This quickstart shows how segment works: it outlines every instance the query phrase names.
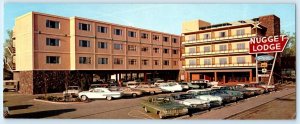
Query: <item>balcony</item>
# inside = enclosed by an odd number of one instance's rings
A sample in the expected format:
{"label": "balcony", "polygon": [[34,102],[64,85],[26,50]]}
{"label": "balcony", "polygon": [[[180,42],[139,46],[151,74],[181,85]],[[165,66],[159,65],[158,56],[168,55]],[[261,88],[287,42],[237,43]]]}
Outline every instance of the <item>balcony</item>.
{"label": "balcony", "polygon": [[182,45],[195,45],[206,44],[215,43],[227,41],[233,41],[238,40],[249,39],[249,38],[257,36],[256,34],[246,34],[244,35],[238,35],[223,37],[212,38],[206,39],[199,39],[191,40],[187,40],[183,42],[182,41]]}
{"label": "balcony", "polygon": [[248,54],[249,50],[249,48],[244,48],[246,49],[238,49],[226,50],[228,51],[221,50],[209,52],[202,51],[200,52],[195,52],[197,53],[194,52],[182,54],[182,57],[194,57],[205,56],[209,56],[222,55],[226,55],[231,54],[229,55],[238,54]]}
{"label": "balcony", "polygon": [[10,44],[6,47],[10,54],[13,56],[15,55],[15,47],[12,45]]}
{"label": "balcony", "polygon": [[204,64],[200,65],[202,64],[190,65],[183,65],[182,67],[185,69],[207,69],[211,68],[209,69],[219,68],[217,69],[222,68],[252,68],[256,67],[256,63],[248,62],[244,62],[246,63],[239,63],[223,64],[213,64],[207,65],[209,64]]}
{"label": "balcony", "polygon": [[15,65],[14,60],[13,60],[10,58],[8,58],[4,57],[4,60],[6,65],[9,69],[10,72],[11,70],[11,72],[15,70],[16,69]]}

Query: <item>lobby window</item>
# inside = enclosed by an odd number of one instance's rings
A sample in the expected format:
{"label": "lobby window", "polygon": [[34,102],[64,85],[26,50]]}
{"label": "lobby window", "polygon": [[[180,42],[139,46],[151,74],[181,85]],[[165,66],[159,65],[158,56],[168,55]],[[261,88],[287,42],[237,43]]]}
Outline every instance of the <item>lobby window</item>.
{"label": "lobby window", "polygon": [[137,60],[135,59],[129,59],[128,63],[129,61],[129,65],[136,65],[137,64]]}
{"label": "lobby window", "polygon": [[167,66],[169,65],[169,60],[164,60],[164,65],[168,65]]}
{"label": "lobby window", "polygon": [[146,52],[148,51],[148,47],[143,47],[142,46],[141,51]]}
{"label": "lobby window", "polygon": [[196,59],[190,59],[189,61],[189,65],[193,66],[196,65]]}
{"label": "lobby window", "polygon": [[219,64],[227,64],[227,58],[219,58]]}
{"label": "lobby window", "polygon": [[54,28],[59,29],[60,27],[60,22],[59,21],[47,20],[46,21],[46,27],[49,28]]}
{"label": "lobby window", "polygon": [[246,57],[237,57],[237,64],[245,64],[246,63],[245,58]]}
{"label": "lobby window", "polygon": [[46,56],[46,63],[49,64],[59,64],[60,62],[60,57],[58,56]]}
{"label": "lobby window", "polygon": [[142,60],[142,64],[144,65],[148,65],[148,61],[150,60]]}
{"label": "lobby window", "polygon": [[196,53],[196,48],[194,47],[190,47],[189,49],[189,53]]}
{"label": "lobby window", "polygon": [[173,54],[177,54],[178,53],[177,50],[173,50]]}
{"label": "lobby window", "polygon": [[173,65],[176,66],[177,65],[177,61],[173,61]]}
{"label": "lobby window", "polygon": [[117,50],[122,50],[122,44],[114,44],[114,49]]}
{"label": "lobby window", "polygon": [[204,38],[202,39],[206,39],[204,40],[209,39],[210,39],[210,34],[204,34],[203,36]]}
{"label": "lobby window", "polygon": [[60,44],[60,40],[58,39],[50,38],[46,38],[46,45],[49,46],[59,46]]}
{"label": "lobby window", "polygon": [[157,35],[153,35],[153,40],[159,40],[159,36]]}
{"label": "lobby window", "polygon": [[80,23],[79,24],[79,29],[85,31],[91,31],[91,25],[90,24]]}
{"label": "lobby window", "polygon": [[114,64],[120,65],[123,64],[123,59],[121,58],[114,58]]}
{"label": "lobby window", "polygon": [[159,65],[159,60],[154,60],[154,65]]}
{"label": "lobby window", "polygon": [[108,64],[108,58],[98,58],[98,64]]}
{"label": "lobby window", "polygon": [[211,65],[211,59],[204,59],[204,65]]}
{"label": "lobby window", "polygon": [[164,49],[164,53],[167,54],[169,53],[169,49]]}
{"label": "lobby window", "polygon": [[238,43],[237,45],[237,49],[240,50],[246,49],[245,48],[245,43]]}
{"label": "lobby window", "polygon": [[204,48],[204,52],[210,52],[211,51],[211,47],[209,46],[205,46]]}
{"label": "lobby window", "polygon": [[131,37],[136,37],[136,32],[130,31],[128,31],[128,36]]}
{"label": "lobby window", "polygon": [[90,47],[90,41],[86,40],[79,40],[79,46],[82,47]]}
{"label": "lobby window", "polygon": [[122,30],[120,29],[114,29],[114,34],[117,35],[122,35]]}
{"label": "lobby window", "polygon": [[245,33],[245,29],[238,29],[240,30],[236,30],[236,35],[238,36],[246,34]]}
{"label": "lobby window", "polygon": [[222,51],[226,51],[227,49],[227,45],[219,45],[219,50]]}
{"label": "lobby window", "polygon": [[91,64],[91,57],[79,57],[79,64]]}
{"label": "lobby window", "polygon": [[148,39],[148,34],[146,33],[141,33],[141,38],[146,39]]}
{"label": "lobby window", "polygon": [[128,45],[128,51],[136,51],[136,45]]}
{"label": "lobby window", "polygon": [[98,48],[105,49],[107,48],[107,43],[105,42],[98,42]]}
{"label": "lobby window", "polygon": [[159,53],[159,48],[153,48],[154,52],[155,53]]}
{"label": "lobby window", "polygon": [[163,37],[163,41],[166,42],[170,41],[169,40],[169,37]]}
{"label": "lobby window", "polygon": [[98,26],[98,32],[103,33],[107,33],[108,32],[108,28],[103,26]]}
{"label": "lobby window", "polygon": [[226,32],[219,32],[219,37],[221,38],[226,37]]}

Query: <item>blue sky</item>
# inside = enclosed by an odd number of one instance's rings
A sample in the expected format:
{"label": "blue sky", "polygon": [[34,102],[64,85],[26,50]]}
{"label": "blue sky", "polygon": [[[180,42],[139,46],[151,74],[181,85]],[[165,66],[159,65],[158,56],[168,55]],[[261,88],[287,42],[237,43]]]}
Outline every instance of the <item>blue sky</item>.
{"label": "blue sky", "polygon": [[[213,24],[227,22],[236,21],[244,19],[251,19],[263,15],[276,14],[281,20],[281,30],[284,30],[288,32],[295,32],[295,4],[96,4],[86,4],[54,3],[43,4],[33,3],[6,3],[4,10],[4,28],[5,30],[13,28],[15,18],[31,11],[35,11],[69,17],[76,16],[105,21],[120,24],[127,25],[170,33],[176,34],[180,34],[181,30],[181,25],[182,21],[199,19],[207,21]],[[7,38],[6,31],[4,37]]]}

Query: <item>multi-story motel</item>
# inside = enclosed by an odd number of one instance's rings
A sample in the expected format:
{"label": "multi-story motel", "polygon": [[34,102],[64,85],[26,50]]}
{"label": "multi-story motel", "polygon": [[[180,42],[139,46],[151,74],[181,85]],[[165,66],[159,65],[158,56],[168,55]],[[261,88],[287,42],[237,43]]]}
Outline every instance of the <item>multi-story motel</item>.
{"label": "multi-story motel", "polygon": [[[241,20],[239,21],[212,25],[208,22],[200,20],[190,21],[184,22],[182,25],[182,51],[181,49],[182,57],[182,66],[185,71],[182,75],[186,81],[204,79],[212,81],[217,81],[220,83],[239,83],[243,82],[247,83],[256,81],[256,65],[255,54],[249,54],[249,45],[248,43],[251,37],[262,36],[272,36],[280,34],[280,19],[274,15],[269,15],[265,16],[262,16],[248,20]],[[280,59],[280,55],[278,55],[275,67],[275,73],[273,74],[272,83],[280,74]],[[254,28],[253,24],[259,22],[259,28]],[[262,72],[258,62],[258,75]],[[259,80],[269,81],[268,78],[259,78]],[[271,70],[271,66],[272,62],[269,62],[268,70]]]}
{"label": "multi-story motel", "polygon": [[[31,94],[60,91],[64,90],[66,85],[78,85],[86,89],[93,80],[93,74],[97,74],[107,80],[114,74],[117,80],[123,79],[128,80],[132,79],[134,75],[142,77],[146,80],[148,74],[148,79],[156,76],[165,79],[177,79],[180,65],[180,36],[171,34],[127,26],[109,23],[101,21],[77,17],[68,18],[59,16],[35,12],[30,12],[15,19],[15,26],[13,30],[14,34],[14,42],[10,49],[16,59],[9,65],[15,69],[14,74],[14,79],[19,80],[20,90],[21,93],[27,93]],[[15,68],[13,65],[15,62]]]}

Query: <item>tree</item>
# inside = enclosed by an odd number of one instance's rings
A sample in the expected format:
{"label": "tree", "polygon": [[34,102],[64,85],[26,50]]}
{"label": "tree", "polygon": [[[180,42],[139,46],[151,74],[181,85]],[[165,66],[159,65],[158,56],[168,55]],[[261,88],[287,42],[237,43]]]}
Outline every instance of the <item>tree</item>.
{"label": "tree", "polygon": [[282,33],[280,34],[285,35],[287,35],[289,38],[289,40],[284,50],[282,55],[286,57],[291,56],[296,56],[296,38],[295,33],[291,34],[290,32],[281,31]]}
{"label": "tree", "polygon": [[3,72],[4,76],[3,74],[5,80],[12,79],[13,79],[13,75],[12,70],[8,67],[10,66],[7,66],[6,62],[11,62],[13,61],[13,57],[9,51],[8,51],[7,47],[12,46],[13,44],[13,31],[11,30],[7,30],[7,33],[9,37],[5,40],[4,47],[4,51],[3,64],[4,62],[3,68],[4,66],[3,70],[4,74]]}

